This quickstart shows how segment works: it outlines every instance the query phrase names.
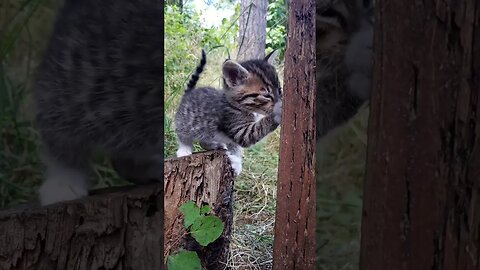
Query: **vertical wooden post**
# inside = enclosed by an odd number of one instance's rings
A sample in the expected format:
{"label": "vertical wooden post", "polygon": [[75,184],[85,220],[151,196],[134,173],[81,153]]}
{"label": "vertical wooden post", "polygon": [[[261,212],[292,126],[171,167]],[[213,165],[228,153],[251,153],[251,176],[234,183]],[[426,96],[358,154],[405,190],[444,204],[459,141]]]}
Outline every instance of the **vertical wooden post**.
{"label": "vertical wooden post", "polygon": [[265,57],[265,52],[267,21],[267,12],[268,0],[240,0],[240,9],[241,15],[239,21],[239,33],[238,42],[239,49],[237,57],[237,60],[245,60]]}
{"label": "vertical wooden post", "polygon": [[289,26],[288,41],[285,59],[284,96],[284,108],[282,123],[279,168],[277,194],[277,200],[274,247],[273,269],[282,270],[298,269],[303,270],[315,269],[315,212],[316,208],[315,200],[316,196],[315,187],[315,105],[315,0],[310,0],[289,1]]}
{"label": "vertical wooden post", "polygon": [[375,89],[372,96],[369,129],[367,167],[367,179],[365,187],[361,250],[361,269],[367,270],[480,269],[480,4],[478,0],[412,1],[400,1],[378,0],[376,5],[375,50]]}

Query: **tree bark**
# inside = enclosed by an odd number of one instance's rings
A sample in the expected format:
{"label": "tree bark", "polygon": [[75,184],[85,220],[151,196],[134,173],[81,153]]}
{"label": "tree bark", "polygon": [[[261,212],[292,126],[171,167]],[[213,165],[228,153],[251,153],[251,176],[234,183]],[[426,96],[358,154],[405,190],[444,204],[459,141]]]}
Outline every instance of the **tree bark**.
{"label": "tree bark", "polygon": [[369,270],[400,269],[449,269],[480,269],[480,60],[480,3],[476,0],[414,1],[416,2],[378,0],[376,5],[375,48],[375,89],[372,96],[369,124],[368,152],[361,248],[361,269]]}
{"label": "tree bark", "polygon": [[285,62],[284,97],[284,109],[282,121],[278,184],[277,189],[277,202],[275,226],[274,251],[273,269],[297,269],[302,270],[315,269],[315,198],[315,153],[316,149],[315,132],[316,115],[315,88],[315,0],[299,0],[290,2],[289,11],[289,31]]}
{"label": "tree bark", "polygon": [[129,188],[125,188],[121,191],[91,196],[78,200],[56,204],[46,207],[26,207],[0,211],[0,270],[63,270],[118,269],[162,269],[163,240],[163,192],[161,184]]}
{"label": "tree bark", "polygon": [[[169,255],[173,253],[180,248],[197,251],[205,269],[211,270],[224,269],[229,250],[230,236],[232,231],[233,215],[233,172],[227,157],[221,150],[195,154],[190,156],[165,160],[164,172],[165,204],[165,242],[164,257],[166,262]],[[196,201],[197,205],[207,204],[211,206],[213,214],[221,219],[224,224],[224,231],[220,238],[203,249],[194,239],[186,234],[183,224],[184,217],[179,211],[179,206],[190,200]]]}
{"label": "tree bark", "polygon": [[259,59],[265,57],[266,36],[267,16],[267,12],[268,0],[241,0],[241,8],[240,10],[241,14],[239,22],[239,48],[237,58],[239,60]]}

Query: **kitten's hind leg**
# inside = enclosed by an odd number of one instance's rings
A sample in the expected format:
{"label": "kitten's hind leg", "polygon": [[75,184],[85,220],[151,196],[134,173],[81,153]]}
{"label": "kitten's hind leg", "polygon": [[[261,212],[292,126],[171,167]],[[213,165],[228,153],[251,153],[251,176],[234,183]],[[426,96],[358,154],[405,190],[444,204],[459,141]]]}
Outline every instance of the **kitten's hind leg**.
{"label": "kitten's hind leg", "polygon": [[40,187],[39,192],[40,201],[42,205],[47,205],[63,201],[67,201],[77,199],[88,195],[88,191],[89,185],[88,180],[90,173],[90,168],[88,162],[88,156],[72,151],[68,153],[64,152],[62,155],[56,156],[46,153],[43,154],[42,159],[47,167],[46,174],[46,179]]}
{"label": "kitten's hind leg", "polygon": [[233,144],[229,144],[227,145],[228,151],[227,149],[227,154],[231,163],[231,165],[234,171],[234,175],[236,176],[240,175],[240,174],[242,170],[242,149],[240,146]]}
{"label": "kitten's hind leg", "polygon": [[180,140],[179,138],[178,144],[179,142],[179,147],[176,153],[177,157],[181,157],[191,155],[193,151],[193,142],[185,140]]}

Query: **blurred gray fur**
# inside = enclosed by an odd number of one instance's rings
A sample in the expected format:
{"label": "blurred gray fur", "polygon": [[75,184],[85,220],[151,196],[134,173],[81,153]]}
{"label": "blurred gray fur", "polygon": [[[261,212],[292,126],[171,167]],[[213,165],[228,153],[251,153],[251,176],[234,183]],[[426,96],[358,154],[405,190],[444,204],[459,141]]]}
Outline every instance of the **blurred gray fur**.
{"label": "blurred gray fur", "polygon": [[335,0],[331,1],[317,1],[316,44],[317,63],[316,70],[317,98],[317,138],[320,139],[334,129],[344,124],[356,114],[360,106],[369,99],[372,83],[373,51],[373,7],[374,3],[370,0]]}
{"label": "blurred gray fur", "polygon": [[114,166],[120,176],[135,182],[145,182],[155,179],[163,179],[162,152],[163,148],[163,25],[159,20],[163,15],[163,6],[159,1],[151,0],[130,1],[126,0],[66,0],[58,15],[50,42],[41,65],[38,69],[35,90],[37,112],[36,125],[40,132],[43,142],[43,159],[47,167],[46,179],[39,191],[42,204],[49,204],[61,201],[74,199],[86,196],[91,185],[89,181],[92,173],[90,158],[94,151],[102,151],[111,157]]}

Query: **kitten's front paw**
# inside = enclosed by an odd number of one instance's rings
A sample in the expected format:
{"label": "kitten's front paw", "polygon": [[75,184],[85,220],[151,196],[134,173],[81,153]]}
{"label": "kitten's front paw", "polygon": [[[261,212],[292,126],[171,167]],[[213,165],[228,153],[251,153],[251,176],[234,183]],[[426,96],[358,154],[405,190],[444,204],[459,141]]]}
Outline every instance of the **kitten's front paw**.
{"label": "kitten's front paw", "polygon": [[241,174],[242,168],[242,158],[236,155],[230,154],[228,151],[227,154],[231,163],[231,165],[234,171],[234,176],[236,177]]}
{"label": "kitten's front paw", "polygon": [[181,157],[188,156],[192,154],[193,148],[192,146],[180,143],[179,146],[179,148],[176,153],[177,157]]}
{"label": "kitten's front paw", "polygon": [[274,117],[274,121],[278,124],[282,123],[281,122],[282,116],[282,109],[283,105],[282,104],[282,100],[279,100],[274,106],[273,113]]}
{"label": "kitten's front paw", "polygon": [[73,182],[66,179],[47,179],[42,185],[39,190],[40,199],[41,205],[49,205],[55,203],[64,201],[68,201],[78,199],[84,197],[88,195],[88,191],[86,187],[79,183],[77,184]]}
{"label": "kitten's front paw", "polygon": [[184,149],[178,149],[176,153],[177,157],[181,157],[188,156],[192,154],[192,152]]}

